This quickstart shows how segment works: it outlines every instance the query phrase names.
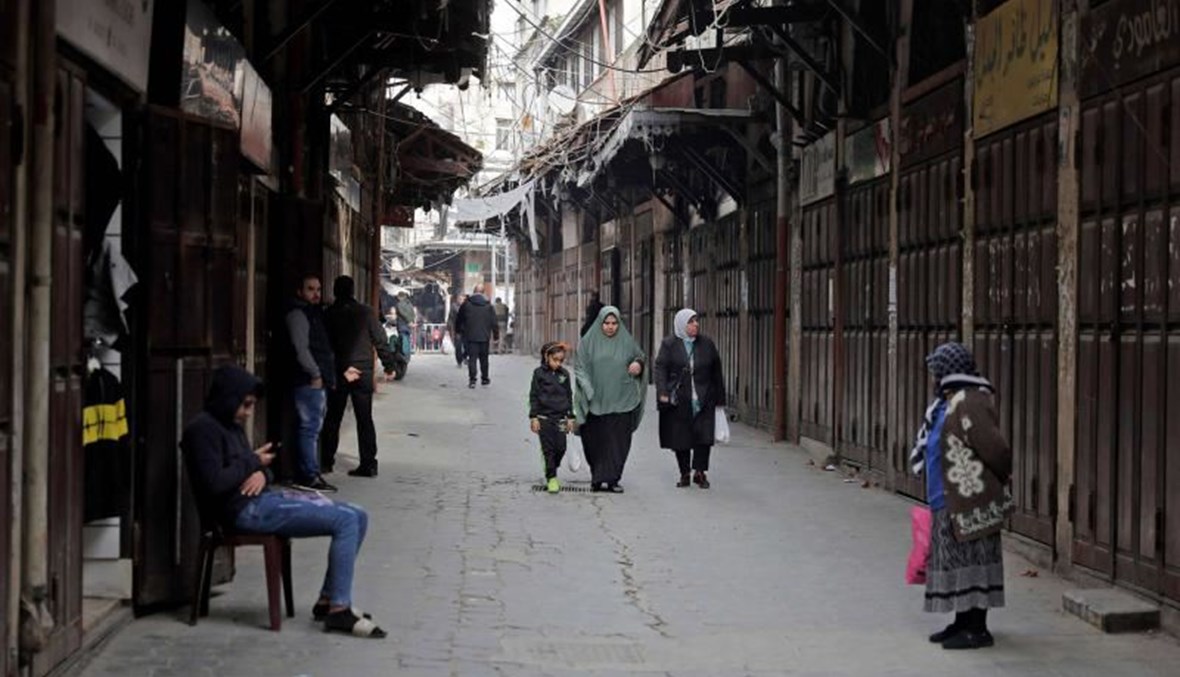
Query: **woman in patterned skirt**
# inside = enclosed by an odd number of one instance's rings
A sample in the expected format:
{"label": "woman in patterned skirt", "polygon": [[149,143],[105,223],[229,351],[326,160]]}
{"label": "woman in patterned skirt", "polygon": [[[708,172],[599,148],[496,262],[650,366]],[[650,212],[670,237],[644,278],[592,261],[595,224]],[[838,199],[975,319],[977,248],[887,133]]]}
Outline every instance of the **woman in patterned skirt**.
{"label": "woman in patterned skirt", "polygon": [[1011,449],[999,427],[992,384],[978,374],[972,354],[960,343],[945,343],[925,359],[935,387],[935,398],[929,407],[910,458],[913,473],[926,475],[927,500],[933,516],[924,608],[927,612],[956,614],[950,626],[930,636],[930,642],[941,643],[944,649],[972,649],[993,646],[994,640],[987,628],[987,610],[1004,606],[1004,577],[1000,530],[1013,505],[1009,484],[1012,467]]}

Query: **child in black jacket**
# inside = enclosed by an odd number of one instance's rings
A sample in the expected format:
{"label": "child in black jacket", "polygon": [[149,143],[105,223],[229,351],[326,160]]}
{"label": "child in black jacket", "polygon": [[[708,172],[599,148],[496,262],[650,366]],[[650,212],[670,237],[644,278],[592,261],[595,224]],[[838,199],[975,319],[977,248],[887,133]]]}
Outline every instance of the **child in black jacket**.
{"label": "child in black jacket", "polygon": [[541,353],[541,365],[534,371],[529,398],[529,411],[531,432],[539,435],[543,454],[548,493],[557,493],[561,488],[555,475],[567,449],[566,435],[572,428],[573,416],[571,379],[567,370],[562,366],[566,355],[566,345],[558,341],[544,344]]}

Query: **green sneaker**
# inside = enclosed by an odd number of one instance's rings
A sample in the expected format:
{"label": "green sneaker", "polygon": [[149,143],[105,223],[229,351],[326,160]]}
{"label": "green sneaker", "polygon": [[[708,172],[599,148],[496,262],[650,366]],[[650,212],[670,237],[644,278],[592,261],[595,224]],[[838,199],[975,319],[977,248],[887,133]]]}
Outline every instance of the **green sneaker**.
{"label": "green sneaker", "polygon": [[558,479],[555,477],[549,479],[547,483],[547,492],[553,494],[558,493],[560,489],[560,485]]}

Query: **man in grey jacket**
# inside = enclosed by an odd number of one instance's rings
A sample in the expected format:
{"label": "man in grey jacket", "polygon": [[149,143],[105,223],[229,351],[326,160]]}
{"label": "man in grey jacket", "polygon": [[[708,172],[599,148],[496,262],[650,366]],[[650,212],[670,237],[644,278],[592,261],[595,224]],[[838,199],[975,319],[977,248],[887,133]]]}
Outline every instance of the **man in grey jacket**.
{"label": "man in grey jacket", "polygon": [[305,275],[302,280],[291,308],[285,318],[289,337],[294,351],[295,362],[291,367],[291,381],[298,422],[296,438],[296,481],[298,485],[323,492],[334,492],[338,489],[322,478],[319,460],[318,444],[327,406],[327,393],[336,386],[335,360],[324,321],[321,307],[322,283],[316,275]]}
{"label": "man in grey jacket", "polygon": [[349,472],[352,477],[377,477],[377,445],[372,413],[374,374],[373,350],[377,352],[387,377],[394,374],[396,357],[388,345],[385,333],[374,310],[355,299],[355,283],[351,277],[341,276],[334,281],[334,302],[325,312],[325,321],[335,357],[338,386],[329,394],[327,415],[322,437],[323,466],[326,470],[333,467],[339,440],[339,430],[347,403],[351,399],[356,420],[360,461],[359,467]]}

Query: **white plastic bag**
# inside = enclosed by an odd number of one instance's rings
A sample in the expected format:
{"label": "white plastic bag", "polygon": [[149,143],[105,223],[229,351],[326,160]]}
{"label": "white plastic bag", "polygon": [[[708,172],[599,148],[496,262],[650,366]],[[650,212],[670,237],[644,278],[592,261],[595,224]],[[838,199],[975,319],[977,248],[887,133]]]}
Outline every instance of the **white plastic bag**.
{"label": "white plastic bag", "polygon": [[728,444],[730,440],[730,430],[726,413],[724,407],[719,406],[715,408],[715,442],[721,444]]}
{"label": "white plastic bag", "polygon": [[442,354],[447,355],[451,355],[454,351],[454,345],[452,340],[449,334],[444,334],[441,344],[441,350]]}
{"label": "white plastic bag", "polygon": [[575,473],[579,471],[583,464],[583,452],[580,445],[571,445],[567,445],[567,451],[565,455],[565,463],[567,468],[570,472]]}

